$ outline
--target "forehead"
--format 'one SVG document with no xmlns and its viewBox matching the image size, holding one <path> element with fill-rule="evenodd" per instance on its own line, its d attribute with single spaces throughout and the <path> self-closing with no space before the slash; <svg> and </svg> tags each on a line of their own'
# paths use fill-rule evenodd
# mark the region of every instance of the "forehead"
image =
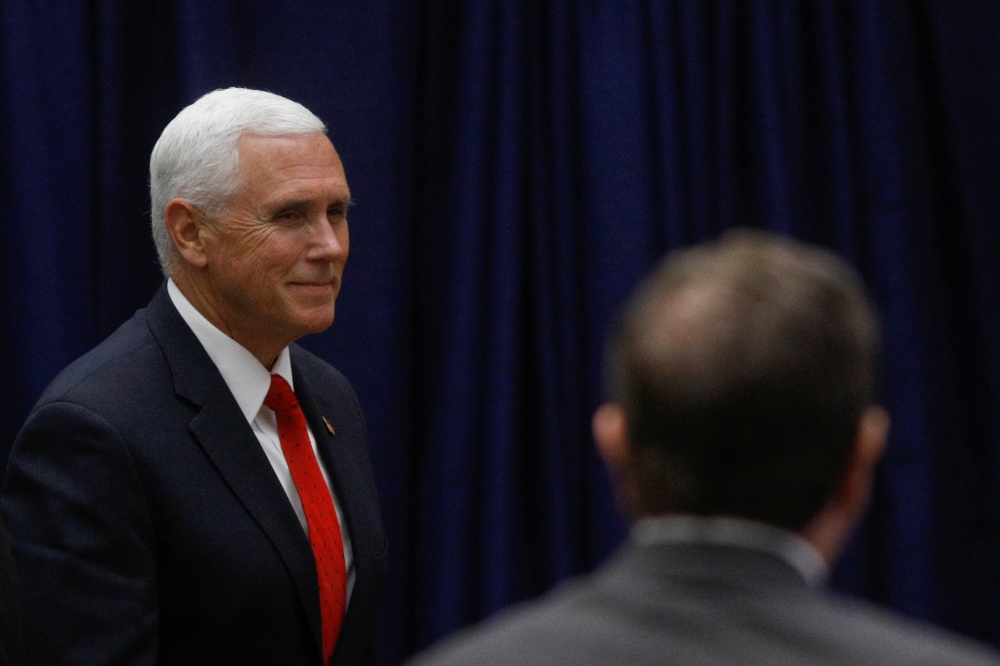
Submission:
<svg viewBox="0 0 1000 666">
<path fill-rule="evenodd" d="M 257 199 L 279 198 L 284 196 L 307 195 L 328 199 L 349 198 L 345 174 L 339 156 L 326 135 L 318 134 L 295 136 L 265 136 L 250 134 L 242 136 L 237 143 L 240 157 L 241 193 Z"/>
</svg>

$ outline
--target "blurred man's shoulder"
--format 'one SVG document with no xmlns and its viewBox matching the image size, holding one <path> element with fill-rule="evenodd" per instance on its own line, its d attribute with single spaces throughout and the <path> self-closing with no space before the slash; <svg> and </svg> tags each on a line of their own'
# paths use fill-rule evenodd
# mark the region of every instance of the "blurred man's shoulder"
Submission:
<svg viewBox="0 0 1000 666">
<path fill-rule="evenodd" d="M 627 581 L 628 563 L 620 557 L 589 575 L 562 584 L 539 599 L 502 611 L 476 627 L 457 632 L 418 657 L 411 666 L 448 666 L 461 664 L 580 665 L 726 664 L 881 665 L 925 664 L 975 666 L 1000 665 L 1000 657 L 985 646 L 943 630 L 908 619 L 865 602 L 801 586 L 767 590 L 755 585 L 744 587 L 702 581 L 654 580 Z"/>
</svg>

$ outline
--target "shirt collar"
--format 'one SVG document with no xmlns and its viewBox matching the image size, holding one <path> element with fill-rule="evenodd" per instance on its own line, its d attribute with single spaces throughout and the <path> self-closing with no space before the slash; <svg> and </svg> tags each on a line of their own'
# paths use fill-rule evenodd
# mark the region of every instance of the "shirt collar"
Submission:
<svg viewBox="0 0 1000 666">
<path fill-rule="evenodd" d="M 671 543 L 676 544 L 709 544 L 740 547 L 765 552 L 778 557 L 794 568 L 808 584 L 816 586 L 823 584 L 828 576 L 829 570 L 825 560 L 808 541 L 789 531 L 760 522 L 729 516 L 704 517 L 685 515 L 648 517 L 639 520 L 632 526 L 631 535 L 635 541 L 643 545 Z"/>
<path fill-rule="evenodd" d="M 248 422 L 252 422 L 259 412 L 269 389 L 272 373 L 282 376 L 294 390 L 288 346 L 280 352 L 271 371 L 267 370 L 252 353 L 219 329 L 195 308 L 175 284 L 172 279 L 168 279 L 167 287 L 168 295 L 181 316 L 198 339 L 222 376 Z"/>
</svg>

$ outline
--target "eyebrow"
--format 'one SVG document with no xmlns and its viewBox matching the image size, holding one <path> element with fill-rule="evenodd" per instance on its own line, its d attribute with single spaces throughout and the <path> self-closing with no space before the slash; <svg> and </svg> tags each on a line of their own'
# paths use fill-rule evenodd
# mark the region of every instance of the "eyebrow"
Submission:
<svg viewBox="0 0 1000 666">
<path fill-rule="evenodd" d="M 305 207 L 312 204 L 312 199 L 292 199 L 279 202 L 266 207 L 272 214 L 292 209 Z M 332 201 L 330 206 L 338 205 L 342 205 L 347 209 L 354 207 L 357 203 L 349 198 L 343 198 Z"/>
</svg>

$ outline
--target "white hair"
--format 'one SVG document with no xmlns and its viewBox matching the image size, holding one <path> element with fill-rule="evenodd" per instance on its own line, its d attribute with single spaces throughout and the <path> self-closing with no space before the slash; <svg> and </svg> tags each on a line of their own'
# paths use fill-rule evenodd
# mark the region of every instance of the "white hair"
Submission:
<svg viewBox="0 0 1000 666">
<path fill-rule="evenodd" d="M 239 185 L 239 160 L 238 141 L 243 134 L 270 136 L 305 135 L 327 132 L 324 123 L 301 104 L 269 92 L 234 87 L 210 92 L 185 108 L 165 127 L 151 153 L 150 166 L 151 228 L 161 266 L 166 274 L 170 260 L 178 254 L 164 224 L 166 207 L 174 199 L 185 199 L 209 216 L 219 215 Z"/>
</svg>

